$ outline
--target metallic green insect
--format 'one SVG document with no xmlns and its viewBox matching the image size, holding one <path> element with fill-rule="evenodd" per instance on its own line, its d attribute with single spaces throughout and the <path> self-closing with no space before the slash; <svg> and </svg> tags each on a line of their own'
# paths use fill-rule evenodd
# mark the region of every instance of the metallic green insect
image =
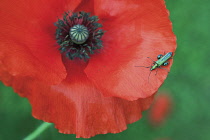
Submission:
<svg viewBox="0 0 210 140">
<path fill-rule="evenodd" d="M 173 54 L 172 52 L 169 52 L 163 56 L 162 54 L 158 55 L 157 58 L 159 60 L 155 61 L 151 60 L 155 63 L 152 64 L 154 65 L 150 67 L 152 68 L 150 69 L 151 71 L 157 68 L 161 68 L 161 65 L 165 66 L 169 64 L 170 63 L 166 61 L 171 58 Z"/>
<path fill-rule="evenodd" d="M 160 67 L 163 66 L 167 66 L 169 64 L 168 60 L 172 57 L 173 53 L 171 52 L 169 52 L 164 55 L 161 54 L 157 56 L 157 59 L 159 60 L 155 61 L 153 60 L 149 57 L 146 57 L 150 59 L 153 61 L 153 65 L 147 67 L 143 66 L 135 66 L 137 67 L 141 67 L 150 68 L 150 71 L 155 70 L 156 68 L 156 72 L 155 76 L 157 73 L 157 68 L 164 69 L 168 71 L 169 72 L 167 69 Z M 151 72 L 150 72 L 149 76 L 150 76 Z M 148 80 L 149 82 L 149 78 L 148 76 Z"/>
</svg>

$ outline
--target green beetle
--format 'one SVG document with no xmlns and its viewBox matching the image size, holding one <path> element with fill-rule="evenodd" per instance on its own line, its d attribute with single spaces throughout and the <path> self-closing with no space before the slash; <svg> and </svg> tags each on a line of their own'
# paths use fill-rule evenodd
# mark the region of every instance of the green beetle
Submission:
<svg viewBox="0 0 210 140">
<path fill-rule="evenodd" d="M 155 61 L 151 60 L 155 63 L 152 64 L 154 65 L 150 67 L 152 68 L 150 69 L 151 71 L 157 68 L 162 68 L 160 67 L 161 65 L 165 66 L 169 64 L 170 63 L 166 61 L 171 58 L 173 54 L 172 52 L 169 52 L 167 53 L 163 56 L 162 54 L 158 55 L 157 58 L 159 60 Z"/>
<path fill-rule="evenodd" d="M 169 52 L 164 55 L 161 54 L 157 56 L 157 59 L 159 60 L 155 61 L 153 60 L 149 57 L 146 57 L 150 59 L 153 61 L 153 65 L 147 67 L 143 66 L 135 66 L 137 67 L 141 67 L 150 68 L 150 71 L 155 70 L 157 68 L 164 69 L 168 71 L 169 72 L 167 69 L 160 67 L 162 66 L 166 66 L 170 63 L 166 60 L 168 60 L 172 57 L 173 53 L 171 52 Z M 149 82 L 149 79 L 151 72 L 150 73 L 148 79 Z M 157 70 L 156 72 L 155 76 L 157 74 Z"/>
</svg>

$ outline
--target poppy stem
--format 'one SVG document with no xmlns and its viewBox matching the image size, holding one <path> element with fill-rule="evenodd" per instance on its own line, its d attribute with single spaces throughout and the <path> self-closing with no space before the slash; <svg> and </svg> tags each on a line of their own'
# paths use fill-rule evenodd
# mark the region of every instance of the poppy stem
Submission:
<svg viewBox="0 0 210 140">
<path fill-rule="evenodd" d="M 43 122 L 45 123 L 43 123 L 35 130 L 25 138 L 23 139 L 26 140 L 33 140 L 37 137 L 43 132 L 50 126 L 53 124 L 51 123 Z"/>
</svg>

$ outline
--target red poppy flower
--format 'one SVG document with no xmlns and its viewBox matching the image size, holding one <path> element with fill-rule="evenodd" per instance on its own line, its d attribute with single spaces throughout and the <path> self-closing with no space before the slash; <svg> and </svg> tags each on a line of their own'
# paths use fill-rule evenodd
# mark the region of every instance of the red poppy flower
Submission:
<svg viewBox="0 0 210 140">
<path fill-rule="evenodd" d="M 158 54 L 162 54 L 165 52 L 174 52 L 176 47 L 176 41 L 164 2 L 163 0 L 108 0 L 104 1 L 100 0 L 38 0 L 34 1 L 18 0 L 2 0 L 0 6 L 0 14 L 1 20 L 0 25 L 1 33 L 0 38 L 1 42 L 0 47 L 0 79 L 5 85 L 13 87 L 20 96 L 28 98 L 32 106 L 32 113 L 35 118 L 54 123 L 61 133 L 71 134 L 75 134 L 79 137 L 83 137 L 88 138 L 97 134 L 113 133 L 117 133 L 126 129 L 126 125 L 137 121 L 141 116 L 141 112 L 150 106 L 154 94 L 161 85 L 169 72 L 159 69 L 156 75 L 152 72 L 148 80 L 150 69 L 135 67 L 136 65 L 149 66 L 153 63 L 147 56 L 155 60 Z M 94 26 L 103 25 L 104 34 L 101 38 L 104 48 L 96 50 L 91 56 L 91 50 L 86 54 L 87 48 L 83 49 L 82 53 L 78 54 L 78 57 L 89 58 L 85 61 L 79 59 L 69 60 L 74 58 L 77 53 L 73 53 L 65 48 L 65 43 L 69 44 L 74 43 L 78 46 L 84 42 L 74 41 L 70 43 L 65 41 L 69 36 L 63 37 L 64 30 L 76 23 L 81 24 L 85 24 L 87 30 L 94 35 L 85 42 L 89 42 L 101 43 L 95 33 L 99 34 L 99 30 L 95 30 Z M 83 16 L 80 21 L 80 14 L 75 19 L 72 14 L 83 11 L 99 18 L 99 23 L 93 23 L 90 17 Z M 72 12 L 67 22 L 62 17 L 68 11 Z M 53 24 L 57 22 L 59 24 L 60 30 Z M 169 70 L 173 60 L 170 60 L 170 65 L 166 67 Z M 73 49 L 79 49 L 72 44 Z M 66 53 L 60 53 L 59 48 L 63 51 Z M 59 43 L 59 37 L 63 41 Z M 90 48 L 95 49 L 93 44 Z M 58 21 L 58 19 L 65 21 Z"/>
<path fill-rule="evenodd" d="M 153 104 L 149 113 L 149 119 L 151 124 L 155 126 L 160 125 L 163 123 L 169 114 L 170 110 L 171 112 L 172 105 L 172 101 L 170 97 L 168 96 L 170 95 L 165 94 L 161 94 L 160 96 L 159 94 L 155 100 L 154 104 Z"/>
</svg>

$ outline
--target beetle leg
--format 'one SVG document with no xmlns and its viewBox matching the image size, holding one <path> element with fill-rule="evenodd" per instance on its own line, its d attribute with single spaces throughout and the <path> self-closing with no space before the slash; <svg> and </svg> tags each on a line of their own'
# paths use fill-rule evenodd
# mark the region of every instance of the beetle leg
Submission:
<svg viewBox="0 0 210 140">
<path fill-rule="evenodd" d="M 156 69 L 156 71 L 155 76 L 156 76 L 158 69 Z"/>
<path fill-rule="evenodd" d="M 158 68 L 163 69 L 165 70 L 169 73 L 168 69 L 160 67 Z"/>
</svg>

